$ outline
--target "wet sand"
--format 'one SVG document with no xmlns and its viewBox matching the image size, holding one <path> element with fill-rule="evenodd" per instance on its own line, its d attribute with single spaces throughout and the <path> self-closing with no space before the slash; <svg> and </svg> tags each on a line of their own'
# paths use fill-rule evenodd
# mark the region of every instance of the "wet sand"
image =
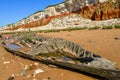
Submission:
<svg viewBox="0 0 120 80">
<path fill-rule="evenodd" d="M 13 75 L 11 74 L 18 74 L 22 72 L 25 68 L 25 65 L 29 65 L 37 63 L 38 64 L 35 68 L 27 70 L 26 74 L 22 75 L 24 76 L 19 75 L 15 77 L 15 80 L 95 80 L 97 79 L 90 76 L 85 75 L 79 72 L 75 72 L 59 68 L 60 67 L 54 68 L 48 67 L 48 66 L 39 62 L 32 61 L 30 60 L 24 59 L 18 56 L 15 56 L 6 51 L 0 44 L 0 80 L 8 80 L 9 77 Z M 80 45 L 84 48 L 91 51 L 92 52 L 108 59 L 116 63 L 120 69 L 120 40 L 115 40 L 115 37 L 120 37 L 120 30 L 118 29 L 113 29 L 111 30 L 85 30 L 73 31 L 69 32 L 69 31 L 62 32 L 46 33 L 38 33 L 38 35 L 43 35 L 47 36 L 58 37 L 66 39 L 74 42 Z M 34 76 L 32 75 L 36 69 L 41 69 L 45 72 L 35 75 L 37 76 Z M 9 63 L 4 63 L 7 62 Z"/>
</svg>

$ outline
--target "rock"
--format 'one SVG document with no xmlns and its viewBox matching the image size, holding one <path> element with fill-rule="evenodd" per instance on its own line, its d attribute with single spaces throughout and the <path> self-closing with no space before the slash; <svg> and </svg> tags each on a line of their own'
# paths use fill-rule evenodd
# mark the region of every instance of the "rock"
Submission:
<svg viewBox="0 0 120 80">
<path fill-rule="evenodd" d="M 6 70 L 7 69 L 10 67 L 6 66 Z"/>
<path fill-rule="evenodd" d="M 20 66 L 24 66 L 24 64 L 22 63 L 20 63 Z"/>
<path fill-rule="evenodd" d="M 9 61 L 4 61 L 3 64 L 9 64 L 11 62 Z"/>
<path fill-rule="evenodd" d="M 120 40 L 120 37 L 115 37 L 115 40 Z"/>
<path fill-rule="evenodd" d="M 21 74 L 12 74 L 12 77 L 16 77 L 21 76 Z"/>
<path fill-rule="evenodd" d="M 33 65 L 35 64 L 30 64 L 29 66 L 29 70 L 36 69 L 38 65 L 39 64 Z"/>
<path fill-rule="evenodd" d="M 67 35 L 65 36 L 72 36 L 69 34 Z"/>
<path fill-rule="evenodd" d="M 49 80 L 47 79 L 41 79 L 44 80 Z"/>
<path fill-rule="evenodd" d="M 48 80 L 52 79 L 49 77 L 48 77 Z"/>
<path fill-rule="evenodd" d="M 29 74 L 25 77 L 28 78 L 33 77 L 31 76 L 33 75 Z"/>
<path fill-rule="evenodd" d="M 52 68 L 57 68 L 57 66 L 49 64 L 48 66 Z"/>
<path fill-rule="evenodd" d="M 51 80 L 51 78 L 49 77 L 46 79 L 41 79 L 44 80 Z"/>
<path fill-rule="evenodd" d="M 90 40 L 87 42 L 93 43 L 97 43 L 95 41 Z"/>
<path fill-rule="evenodd" d="M 33 78 L 32 80 L 39 80 L 37 78 Z"/>
<path fill-rule="evenodd" d="M 0 58 L 3 60 L 5 60 L 5 57 Z"/>
<path fill-rule="evenodd" d="M 20 72 L 20 75 L 22 75 L 22 77 L 25 73 L 26 75 L 26 70 L 24 70 Z"/>
<path fill-rule="evenodd" d="M 41 73 L 45 72 L 41 69 L 36 69 L 34 72 L 35 75 Z"/>
<path fill-rule="evenodd" d="M 34 73 L 33 75 L 34 79 L 36 76 Z"/>
<path fill-rule="evenodd" d="M 63 72 L 62 74 L 61 72 L 61 76 L 64 76 Z"/>
<path fill-rule="evenodd" d="M 27 65 L 25 65 L 25 68 L 23 69 L 28 70 L 30 67 Z"/>
<path fill-rule="evenodd" d="M 7 80 L 14 80 L 14 77 L 9 77 L 9 79 Z"/>
<path fill-rule="evenodd" d="M 38 63 L 34 63 L 35 66 L 38 66 L 40 64 Z"/>
</svg>

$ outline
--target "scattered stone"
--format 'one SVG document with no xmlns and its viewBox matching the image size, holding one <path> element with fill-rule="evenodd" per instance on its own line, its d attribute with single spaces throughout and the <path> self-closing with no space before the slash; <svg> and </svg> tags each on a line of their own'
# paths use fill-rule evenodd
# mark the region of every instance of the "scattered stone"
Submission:
<svg viewBox="0 0 120 80">
<path fill-rule="evenodd" d="M 120 37 L 115 37 L 115 40 L 120 40 Z"/>
<path fill-rule="evenodd" d="M 40 64 L 38 63 L 34 63 L 35 66 L 38 66 Z"/>
<path fill-rule="evenodd" d="M 12 77 L 15 77 L 15 74 L 12 74 Z"/>
<path fill-rule="evenodd" d="M 95 41 L 90 40 L 87 42 L 93 43 L 97 43 Z"/>
<path fill-rule="evenodd" d="M 10 67 L 6 66 L 6 70 L 7 69 Z"/>
<path fill-rule="evenodd" d="M 24 69 L 27 70 L 29 69 L 29 66 L 27 65 L 26 64 Z"/>
<path fill-rule="evenodd" d="M 11 62 L 9 61 L 4 61 L 3 64 L 9 64 Z"/>
<path fill-rule="evenodd" d="M 65 36 L 72 36 L 69 34 L 67 35 Z"/>
<path fill-rule="evenodd" d="M 52 68 L 56 68 L 57 66 L 49 64 L 48 66 Z"/>
<path fill-rule="evenodd" d="M 22 66 L 24 66 L 24 64 L 22 63 L 19 64 Z"/>
<path fill-rule="evenodd" d="M 49 77 L 48 77 L 48 80 L 52 79 Z"/>
<path fill-rule="evenodd" d="M 38 69 L 34 71 L 34 74 L 38 74 L 44 72 L 42 69 Z"/>
<path fill-rule="evenodd" d="M 19 58 L 16 60 L 20 61 L 22 59 Z"/>
<path fill-rule="evenodd" d="M 3 60 L 6 58 L 4 57 L 0 58 Z"/>
<path fill-rule="evenodd" d="M 23 75 L 20 74 L 15 74 L 16 77 L 21 76 Z"/>
<path fill-rule="evenodd" d="M 39 80 L 35 78 L 34 78 L 33 80 Z"/>
<path fill-rule="evenodd" d="M 24 70 L 20 72 L 20 75 L 22 75 L 26 74 L 26 70 Z"/>
<path fill-rule="evenodd" d="M 14 77 L 9 77 L 9 79 L 7 80 L 14 80 Z"/>
<path fill-rule="evenodd" d="M 44 80 L 49 80 L 47 79 L 41 79 Z"/>
<path fill-rule="evenodd" d="M 15 60 L 11 59 L 11 62 L 14 63 L 14 61 Z"/>
<path fill-rule="evenodd" d="M 28 78 L 33 77 L 31 76 L 33 75 L 29 74 L 25 77 Z"/>
<path fill-rule="evenodd" d="M 30 64 L 29 67 L 29 69 L 36 69 L 38 67 L 36 65 L 32 64 Z"/>
<path fill-rule="evenodd" d="M 61 77 L 62 76 L 65 74 L 61 73 Z"/>
</svg>

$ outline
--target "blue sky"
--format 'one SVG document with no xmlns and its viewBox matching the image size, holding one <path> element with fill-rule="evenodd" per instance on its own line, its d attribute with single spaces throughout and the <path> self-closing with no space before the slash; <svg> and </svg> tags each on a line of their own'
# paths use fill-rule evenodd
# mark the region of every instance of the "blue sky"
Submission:
<svg viewBox="0 0 120 80">
<path fill-rule="evenodd" d="M 14 23 L 18 21 L 18 20 L 22 20 L 21 19 L 26 17 L 38 11 L 43 10 L 47 7 L 47 6 L 57 4 L 62 2 L 66 0 L 0 0 L 0 26 L 5 26 L 3 25 Z"/>
</svg>

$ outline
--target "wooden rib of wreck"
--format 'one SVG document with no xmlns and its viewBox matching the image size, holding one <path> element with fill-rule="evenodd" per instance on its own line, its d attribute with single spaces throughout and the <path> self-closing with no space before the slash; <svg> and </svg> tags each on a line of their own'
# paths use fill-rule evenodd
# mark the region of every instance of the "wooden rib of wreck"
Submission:
<svg viewBox="0 0 120 80">
<path fill-rule="evenodd" d="M 19 36 L 10 38 L 9 40 L 3 41 L 3 45 L 6 50 L 13 53 L 13 54 L 18 55 L 22 57 L 34 60 L 42 61 L 40 62 L 52 64 L 76 70 L 81 71 L 95 75 L 111 80 L 120 80 L 120 71 L 113 62 L 110 61 L 91 52 L 82 48 L 81 46 L 74 43 L 70 41 L 64 39 L 56 38 L 52 38 L 48 37 L 38 36 L 31 34 L 24 34 Z"/>
</svg>

